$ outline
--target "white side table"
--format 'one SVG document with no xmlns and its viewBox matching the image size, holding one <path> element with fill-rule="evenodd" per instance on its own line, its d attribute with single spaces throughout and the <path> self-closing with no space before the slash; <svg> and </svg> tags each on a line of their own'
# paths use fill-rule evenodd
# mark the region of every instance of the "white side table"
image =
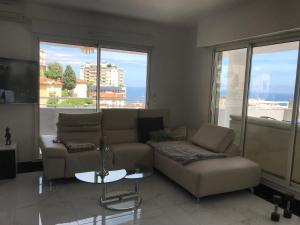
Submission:
<svg viewBox="0 0 300 225">
<path fill-rule="evenodd" d="M 17 167 L 16 163 L 17 149 L 17 143 L 13 143 L 10 145 L 0 144 L 0 179 L 7 179 L 14 178 L 16 177 Z"/>
</svg>

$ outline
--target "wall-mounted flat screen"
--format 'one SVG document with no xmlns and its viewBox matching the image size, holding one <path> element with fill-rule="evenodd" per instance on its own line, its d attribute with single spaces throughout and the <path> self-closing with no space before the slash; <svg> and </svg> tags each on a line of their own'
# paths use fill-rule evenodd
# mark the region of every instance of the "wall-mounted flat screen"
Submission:
<svg viewBox="0 0 300 225">
<path fill-rule="evenodd" d="M 38 78 L 39 74 L 38 69 L 38 63 L 33 61 L 18 60 L 14 59 L 0 58 L 0 104 L 13 103 L 34 103 L 38 102 Z"/>
</svg>

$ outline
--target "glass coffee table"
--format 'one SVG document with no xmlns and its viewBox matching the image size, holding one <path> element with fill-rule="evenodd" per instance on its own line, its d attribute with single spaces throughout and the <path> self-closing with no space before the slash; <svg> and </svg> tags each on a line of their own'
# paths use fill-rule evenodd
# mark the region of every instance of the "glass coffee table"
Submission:
<svg viewBox="0 0 300 225">
<path fill-rule="evenodd" d="M 151 168 L 142 167 L 128 172 L 124 169 L 116 170 L 111 170 L 107 176 L 103 177 L 99 176 L 96 171 L 77 173 L 76 172 L 75 176 L 78 180 L 89 183 L 97 184 L 101 184 L 102 189 L 100 199 L 99 198 L 100 205 L 107 209 L 120 211 L 129 210 L 135 209 L 139 207 L 142 201 L 139 190 L 139 180 L 143 178 L 147 177 L 153 174 L 153 169 Z M 107 192 L 107 184 L 119 181 L 123 178 L 129 180 L 135 180 L 134 187 L 134 191 L 119 191 Z"/>
<path fill-rule="evenodd" d="M 108 175 L 101 177 L 97 171 L 75 173 L 75 177 L 79 180 L 87 183 L 100 184 L 101 184 L 101 195 L 99 201 L 101 205 L 105 208 L 112 209 L 114 209 L 109 206 L 115 202 L 119 202 L 121 200 L 121 196 L 120 195 L 110 196 L 106 196 L 108 195 L 107 188 L 107 184 L 110 183 L 116 182 L 124 178 L 127 174 L 126 170 L 125 169 L 121 169 L 119 170 L 113 170 L 109 171 Z"/>
<path fill-rule="evenodd" d="M 132 204 L 131 208 L 134 209 L 139 207 L 142 202 L 142 198 L 140 194 L 139 180 L 150 176 L 153 174 L 153 168 L 145 167 L 140 166 L 139 168 L 133 170 L 127 171 L 127 176 L 126 174 L 125 179 L 130 180 L 134 180 L 134 190 L 130 192 L 127 193 L 127 194 L 132 200 Z"/>
</svg>

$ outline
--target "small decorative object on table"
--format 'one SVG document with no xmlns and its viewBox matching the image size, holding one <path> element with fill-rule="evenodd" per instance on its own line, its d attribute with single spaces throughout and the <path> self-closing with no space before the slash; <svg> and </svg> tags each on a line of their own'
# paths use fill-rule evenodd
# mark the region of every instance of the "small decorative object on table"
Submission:
<svg viewBox="0 0 300 225">
<path fill-rule="evenodd" d="M 108 175 L 109 173 L 109 172 L 105 167 L 105 160 L 109 151 L 110 151 L 109 147 L 107 143 L 107 138 L 108 137 L 104 136 L 100 143 L 99 149 L 101 158 L 101 166 L 99 171 L 97 171 L 97 175 L 103 178 L 104 177 Z"/>
<path fill-rule="evenodd" d="M 10 129 L 7 127 L 5 131 L 5 145 L 11 145 L 11 136 Z"/>
</svg>

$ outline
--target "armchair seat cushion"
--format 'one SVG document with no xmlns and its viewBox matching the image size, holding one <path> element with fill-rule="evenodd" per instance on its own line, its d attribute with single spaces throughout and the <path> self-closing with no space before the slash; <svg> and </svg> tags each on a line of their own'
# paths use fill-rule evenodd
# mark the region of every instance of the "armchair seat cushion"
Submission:
<svg viewBox="0 0 300 225">
<path fill-rule="evenodd" d="M 141 143 L 123 143 L 121 144 L 114 144 L 110 145 L 110 148 L 113 154 L 114 159 L 113 157 L 114 166 L 117 168 L 124 168 L 129 170 L 136 169 L 137 166 L 142 165 L 140 166 L 145 166 L 152 167 L 153 165 L 153 151 L 151 147 L 145 144 Z"/>
</svg>

